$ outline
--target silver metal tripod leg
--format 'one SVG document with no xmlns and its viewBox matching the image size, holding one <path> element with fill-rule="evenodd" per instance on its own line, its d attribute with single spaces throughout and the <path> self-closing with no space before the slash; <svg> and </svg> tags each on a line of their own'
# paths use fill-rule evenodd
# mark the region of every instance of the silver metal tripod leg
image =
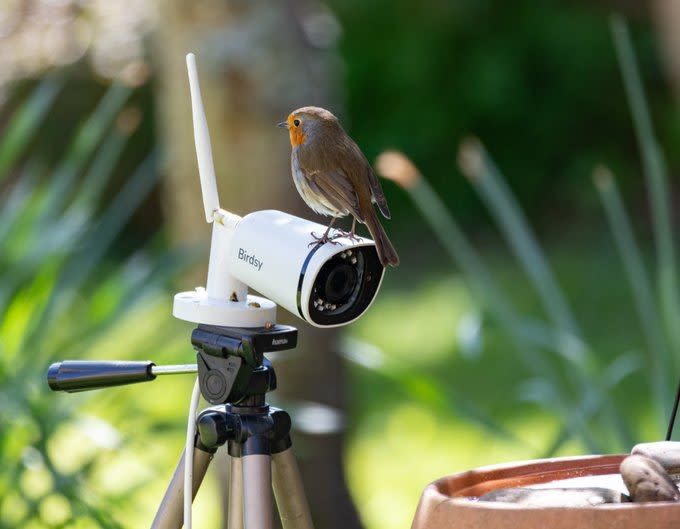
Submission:
<svg viewBox="0 0 680 529">
<path fill-rule="evenodd" d="M 183 490 L 184 478 L 184 451 L 181 457 L 172 477 L 152 524 L 151 529 L 180 529 L 183 524 L 183 500 L 184 494 Z M 195 496 L 207 471 L 210 462 L 214 454 L 195 448 L 194 447 L 193 458 L 193 496 Z"/>
<path fill-rule="evenodd" d="M 255 454 L 242 456 L 243 475 L 243 496 L 245 529 L 272 529 L 273 523 L 273 503 L 271 480 L 271 456 Z"/>
<path fill-rule="evenodd" d="M 243 529 L 243 468 L 241 458 L 233 457 L 229 457 L 230 465 L 229 490 L 228 507 L 228 518 L 227 525 L 228 529 Z"/>
<path fill-rule="evenodd" d="M 283 529 L 313 529 L 310 511 L 304 491 L 298 466 L 291 447 L 272 456 L 272 484 Z"/>
</svg>

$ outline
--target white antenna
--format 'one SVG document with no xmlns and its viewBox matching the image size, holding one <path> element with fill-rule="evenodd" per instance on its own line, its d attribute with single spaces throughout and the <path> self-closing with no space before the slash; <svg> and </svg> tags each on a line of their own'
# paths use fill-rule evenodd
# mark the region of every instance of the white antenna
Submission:
<svg viewBox="0 0 680 529">
<path fill-rule="evenodd" d="M 207 121 L 203 105 L 197 71 L 196 61 L 194 53 L 189 53 L 186 57 L 192 105 L 193 123 L 195 144 L 206 219 L 208 223 L 213 222 L 214 212 L 220 208 L 211 147 L 211 143 Z"/>
</svg>

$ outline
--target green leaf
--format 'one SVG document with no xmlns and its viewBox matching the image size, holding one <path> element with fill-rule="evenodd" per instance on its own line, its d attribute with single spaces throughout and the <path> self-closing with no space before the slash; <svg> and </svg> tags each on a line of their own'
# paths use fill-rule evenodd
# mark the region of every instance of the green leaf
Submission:
<svg viewBox="0 0 680 529">
<path fill-rule="evenodd" d="M 13 115 L 4 131 L 0 145 L 0 183 L 8 176 L 11 168 L 23 154 L 27 145 L 31 142 L 64 84 L 62 78 L 48 77 L 37 86 L 31 95 L 19 108 Z"/>
</svg>

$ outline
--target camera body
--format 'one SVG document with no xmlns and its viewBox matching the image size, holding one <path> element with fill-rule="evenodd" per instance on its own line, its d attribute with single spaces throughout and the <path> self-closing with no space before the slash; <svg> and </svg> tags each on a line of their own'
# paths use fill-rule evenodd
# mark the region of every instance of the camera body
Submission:
<svg viewBox="0 0 680 529">
<path fill-rule="evenodd" d="M 319 236 L 325 232 L 326 227 L 280 211 L 266 210 L 251 213 L 242 218 L 234 230 L 228 255 L 227 268 L 232 275 L 294 314 L 315 326 L 332 327 L 352 322 L 365 312 L 374 300 L 384 275 L 384 269 L 380 263 L 373 241 L 359 237 L 355 242 L 343 236 L 322 244 L 315 243 L 312 232 Z"/>
<path fill-rule="evenodd" d="M 207 287 L 175 295 L 173 314 L 180 319 L 210 325 L 250 327 L 263 327 L 275 323 L 277 304 L 316 327 L 334 327 L 348 324 L 362 315 L 373 302 L 384 276 L 384 269 L 379 260 L 374 242 L 368 239 L 339 237 L 324 243 L 318 243 L 312 233 L 318 237 L 326 231 L 325 226 L 279 211 L 271 210 L 257 211 L 241 217 L 219 209 L 214 224 Z M 249 286 L 265 297 L 247 294 Z M 330 236 L 339 235 L 335 230 L 331 230 Z"/>
</svg>

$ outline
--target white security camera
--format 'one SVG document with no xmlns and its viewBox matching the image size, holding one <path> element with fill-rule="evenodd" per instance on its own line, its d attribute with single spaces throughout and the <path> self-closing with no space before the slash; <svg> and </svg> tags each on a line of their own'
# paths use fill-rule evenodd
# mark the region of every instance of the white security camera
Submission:
<svg viewBox="0 0 680 529">
<path fill-rule="evenodd" d="M 346 324 L 353 321 L 366 311 L 376 295 L 384 274 L 384 269 L 379 260 L 373 241 L 366 239 L 353 242 L 345 238 L 339 238 L 321 245 L 313 243 L 311 232 L 321 234 L 325 230 L 324 226 L 281 212 L 269 210 L 254 212 L 244 217 L 236 226 L 231 242 L 227 269 L 237 278 L 291 312 L 316 326 L 333 326 Z"/>
<path fill-rule="evenodd" d="M 204 324 L 241 327 L 260 327 L 275 323 L 277 304 L 317 327 L 332 327 L 348 324 L 362 315 L 372 303 L 379 289 L 384 273 L 373 240 L 362 238 L 351 240 L 342 236 L 321 244 L 315 242 L 312 233 L 321 234 L 326 230 L 325 226 L 278 211 L 270 210 L 253 212 L 242 218 L 221 209 L 219 205 L 208 129 L 200 93 L 194 55 L 189 53 L 187 60 L 192 100 L 194 131 L 206 220 L 214 224 L 206 289 L 177 293 L 172 314 L 181 319 Z M 267 297 L 248 295 L 248 286 Z M 341 235 L 332 229 L 329 235 Z"/>
</svg>

